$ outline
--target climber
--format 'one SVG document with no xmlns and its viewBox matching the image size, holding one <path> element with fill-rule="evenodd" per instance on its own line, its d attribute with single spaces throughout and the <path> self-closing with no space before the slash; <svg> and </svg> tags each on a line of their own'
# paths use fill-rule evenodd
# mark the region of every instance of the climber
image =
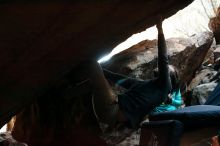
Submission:
<svg viewBox="0 0 220 146">
<path fill-rule="evenodd" d="M 168 60 L 166 44 L 162 28 L 162 20 L 157 24 L 158 36 L 158 77 L 154 79 L 148 80 L 140 80 L 131 78 L 111 72 L 101 68 L 99 64 L 95 61 L 91 61 L 86 62 L 84 67 L 84 71 L 89 79 L 92 86 L 93 96 L 93 105 L 96 116 L 99 122 L 107 124 L 110 127 L 114 127 L 116 123 L 125 123 L 128 127 L 133 128 L 137 128 L 144 117 L 146 115 L 153 109 L 157 106 L 161 104 L 167 97 L 171 90 L 171 83 L 169 69 L 168 64 Z M 126 88 L 127 90 L 121 94 L 115 95 L 106 79 L 108 79 L 114 82 L 118 82 L 122 86 Z M 83 66 L 83 64 L 80 65 Z"/>
</svg>

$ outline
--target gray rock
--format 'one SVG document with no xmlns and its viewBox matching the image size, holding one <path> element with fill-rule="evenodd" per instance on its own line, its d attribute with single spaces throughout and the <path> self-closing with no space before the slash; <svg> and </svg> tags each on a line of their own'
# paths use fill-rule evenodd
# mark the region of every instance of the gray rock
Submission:
<svg viewBox="0 0 220 146">
<path fill-rule="evenodd" d="M 201 84 L 208 83 L 209 83 L 212 78 L 217 74 L 217 71 L 215 71 L 211 68 L 206 68 L 202 70 L 201 70 L 196 73 L 195 78 L 194 77 L 188 87 L 188 90 L 191 90 L 195 87 Z"/>
<path fill-rule="evenodd" d="M 216 60 L 220 58 L 220 45 L 217 45 L 215 50 L 213 52 L 214 56 L 214 60 Z"/>
<path fill-rule="evenodd" d="M 191 103 L 192 105 L 203 104 L 205 103 L 210 94 L 214 89 L 217 85 L 217 84 L 214 80 L 213 82 L 202 84 L 199 85 L 194 88 L 193 90 Z"/>
</svg>

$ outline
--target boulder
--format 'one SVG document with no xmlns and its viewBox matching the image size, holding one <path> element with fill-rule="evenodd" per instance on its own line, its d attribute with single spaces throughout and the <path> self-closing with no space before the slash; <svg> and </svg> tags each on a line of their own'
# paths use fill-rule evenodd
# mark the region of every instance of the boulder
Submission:
<svg viewBox="0 0 220 146">
<path fill-rule="evenodd" d="M 196 72 L 195 77 L 196 78 L 193 78 L 191 82 L 188 86 L 187 89 L 190 90 L 194 90 L 192 89 L 201 84 L 209 83 L 217 73 L 217 71 L 215 71 L 210 67 L 208 68 L 206 68 Z"/>
<path fill-rule="evenodd" d="M 92 1 L 84 0 L 57 0 L 53 1 L 49 0 L 0 0 L 0 19 L 2 23 L 0 23 L 0 33 L 1 37 L 0 44 L 0 66 L 1 70 L 0 77 L 0 128 L 7 121 L 24 107 L 32 102 L 36 96 L 40 96 L 43 93 L 56 81 L 62 79 L 64 75 L 75 67 L 82 61 L 89 59 L 94 59 L 98 60 L 101 56 L 109 52 L 120 43 L 124 41 L 133 34 L 140 32 L 153 25 L 158 21 L 158 18 L 167 18 L 174 14 L 185 7 L 194 0 L 169 0 L 165 1 L 161 0 L 140 0 L 136 1 L 128 0 L 104 1 L 96 0 Z"/>
<path fill-rule="evenodd" d="M 214 89 L 217 85 L 217 82 L 213 81 L 213 82 L 202 84 L 201 84 L 197 86 L 193 89 L 192 96 L 191 105 L 204 104 L 209 96 L 210 94 Z"/>
<path fill-rule="evenodd" d="M 189 84 L 192 79 L 193 79 L 196 72 L 202 63 L 213 41 L 213 34 L 210 32 L 204 32 L 193 36 L 189 38 L 177 38 L 167 39 L 168 54 L 169 56 L 170 64 L 174 65 L 178 69 L 182 88 L 185 84 Z M 102 64 L 103 67 L 115 72 L 121 73 L 132 77 L 144 79 L 148 79 L 153 77 L 152 72 L 157 66 L 157 40 L 148 41 L 150 40 L 145 40 L 134 46 L 114 56 L 111 60 L 107 62 Z"/>
<path fill-rule="evenodd" d="M 0 126 L 4 125 L 10 118 L 21 111 L 24 107 L 26 108 L 18 120 L 18 124 L 15 124 L 18 128 L 17 134 L 21 141 L 25 141 L 29 145 L 53 146 L 58 145 L 103 145 L 96 142 L 100 140 L 98 134 L 94 134 L 94 130 L 88 130 L 89 124 L 96 125 L 88 120 L 80 121 L 81 117 L 80 109 L 82 101 L 66 101 L 61 95 L 66 94 L 65 90 L 67 87 L 50 89 L 58 82 L 60 83 L 67 74 L 83 61 L 90 59 L 97 60 L 103 55 L 109 52 L 117 45 L 125 40 L 133 34 L 140 32 L 153 25 L 158 21 L 158 18 L 167 18 L 186 6 L 194 0 L 169 0 L 165 1 L 161 0 L 144 0 L 134 1 L 130 0 L 104 1 L 97 1 L 77 0 L 73 1 L 65 0 L 30 0 L 7 0 L 9 1 L 2 0 L 0 3 L 0 21 L 0 33 L 1 37 L 0 49 L 1 53 L 0 58 L 0 66 L 1 70 L 0 77 Z M 30 110 L 38 98 L 44 104 L 36 110 Z M 77 112 L 73 116 L 75 123 L 68 119 L 72 114 L 70 109 Z M 51 120 L 47 122 L 47 125 L 41 121 L 43 117 L 47 117 Z M 52 92 L 51 99 L 44 98 L 48 92 Z M 54 112 L 53 119 L 47 116 L 50 112 Z M 53 110 L 56 109 L 62 113 L 56 114 Z M 80 77 L 80 72 L 76 72 L 76 77 Z M 89 117 L 90 121 L 98 122 Z M 68 105 L 73 102 L 76 106 Z M 65 124 L 59 124 L 61 120 Z M 67 127 L 74 127 L 73 129 L 65 128 Z M 47 128 L 48 125 L 54 128 Z M 48 145 L 48 141 L 53 143 Z M 58 125 L 63 128 L 56 127 Z M 85 118 L 87 116 L 81 115 Z M 59 95 L 54 93 L 60 93 Z"/>
</svg>

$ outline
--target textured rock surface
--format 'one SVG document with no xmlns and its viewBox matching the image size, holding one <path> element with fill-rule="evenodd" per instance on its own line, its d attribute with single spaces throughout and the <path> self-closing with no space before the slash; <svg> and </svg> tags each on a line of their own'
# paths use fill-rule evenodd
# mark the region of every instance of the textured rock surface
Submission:
<svg viewBox="0 0 220 146">
<path fill-rule="evenodd" d="M 97 59 L 133 34 L 142 31 L 156 23 L 159 17 L 167 18 L 186 6 L 194 0 L 169 0 L 165 1 L 161 0 L 141 0 L 137 1 L 127 0 L 97 1 L 92 2 L 87 0 L 76 1 L 62 0 L 51 1 L 23 0 L 12 0 L 6 1 L 4 0 L 0 2 L 0 31 L 1 38 L 0 41 L 0 66 L 1 70 L 0 77 L 0 127 L 13 115 L 19 111 L 34 98 L 41 95 L 54 81 L 59 79 L 81 61 L 87 59 Z"/>
<path fill-rule="evenodd" d="M 213 41 L 213 37 L 212 33 L 208 32 L 203 33 L 199 34 L 188 39 L 178 38 L 172 39 L 168 39 L 167 42 L 168 50 L 170 58 L 170 64 L 174 65 L 179 71 L 180 81 L 181 79 L 181 85 L 188 84 L 193 79 L 196 72 L 202 63 Z M 113 57 L 110 61 L 103 64 L 103 66 L 113 71 L 128 75 L 134 77 L 145 79 L 152 78 L 152 70 L 157 67 L 157 47 L 156 40 L 151 41 L 144 41 L 132 47 L 127 50 L 120 53 Z"/>
<path fill-rule="evenodd" d="M 217 71 L 215 71 L 211 68 L 205 68 L 207 69 L 202 69 L 202 70 L 196 73 L 195 78 L 194 77 L 188 87 L 188 90 L 191 90 L 195 87 L 201 84 L 204 84 L 210 82 L 210 78 L 211 80 L 214 76 L 215 74 L 216 76 Z"/>
<path fill-rule="evenodd" d="M 214 53 L 214 59 L 215 61 L 220 60 L 220 45 L 217 45 L 216 48 L 213 53 Z"/>
<path fill-rule="evenodd" d="M 212 82 L 199 85 L 194 88 L 193 87 L 192 98 L 191 103 L 192 105 L 203 104 L 205 103 L 210 94 L 214 89 L 217 85 L 218 84 L 214 81 Z"/>
<path fill-rule="evenodd" d="M 129 0 L 97 1 L 92 2 L 87 0 L 75 1 L 62 0 L 50 1 L 40 1 L 34 0 L 30 1 L 24 0 L 20 2 L 16 0 L 0 1 L 0 2 L 0 18 L 2 23 L 0 23 L 0 49 L 1 53 L 0 58 L 0 66 L 1 70 L 0 77 L 0 126 L 8 120 L 15 114 L 37 97 L 41 97 L 44 102 L 43 108 L 41 107 L 36 110 L 31 106 L 26 107 L 25 113 L 21 114 L 17 126 L 18 128 L 17 133 L 20 140 L 26 142 L 31 146 L 36 145 L 46 146 L 75 145 L 95 145 L 100 146 L 106 144 L 97 135 L 90 126 L 96 126 L 97 122 L 90 117 L 86 117 L 93 122 L 80 120 L 82 115 L 83 118 L 92 114 L 85 115 L 78 110 L 77 106 L 81 107 L 82 100 L 78 103 L 74 101 L 70 102 L 70 98 L 64 100 L 62 95 L 66 94 L 66 87 L 58 87 L 51 91 L 53 96 L 47 100 L 42 95 L 55 83 L 62 84 L 63 80 L 63 76 L 71 70 L 82 61 L 89 59 L 98 59 L 104 54 L 108 53 L 113 48 L 133 34 L 142 31 L 156 23 L 159 17 L 167 18 L 186 6 L 193 0 L 148 0 L 150 1 L 142 0 L 137 1 Z M 64 114 L 55 114 L 55 120 L 47 121 L 48 127 L 41 123 L 38 112 L 42 113 L 55 111 L 52 109 L 57 109 Z M 68 109 L 74 108 L 78 114 L 73 116 L 75 123 L 68 119 L 72 113 Z M 73 102 L 76 106 L 68 105 Z M 77 77 L 80 73 L 76 74 Z"/>
</svg>

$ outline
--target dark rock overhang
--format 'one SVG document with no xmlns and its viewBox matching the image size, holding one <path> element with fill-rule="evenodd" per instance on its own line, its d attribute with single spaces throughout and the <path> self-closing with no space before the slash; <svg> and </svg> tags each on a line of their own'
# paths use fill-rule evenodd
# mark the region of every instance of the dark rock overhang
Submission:
<svg viewBox="0 0 220 146">
<path fill-rule="evenodd" d="M 25 0 L 21 1 L 17 0 L 11 0 L 7 1 L 0 1 L 0 33 L 1 37 L 0 42 L 0 66 L 1 70 L 0 77 L 0 126 L 8 119 L 17 112 L 25 105 L 45 90 L 54 81 L 59 79 L 81 61 L 88 59 L 97 59 L 109 52 L 117 45 L 133 34 L 142 31 L 155 24 L 159 17 L 166 18 L 174 14 L 179 10 L 190 4 L 193 0 L 138 0 L 140 1 L 126 0 L 98 1 L 85 0 L 83 1 L 67 1 L 62 0 L 50 1 L 31 1 Z"/>
</svg>

